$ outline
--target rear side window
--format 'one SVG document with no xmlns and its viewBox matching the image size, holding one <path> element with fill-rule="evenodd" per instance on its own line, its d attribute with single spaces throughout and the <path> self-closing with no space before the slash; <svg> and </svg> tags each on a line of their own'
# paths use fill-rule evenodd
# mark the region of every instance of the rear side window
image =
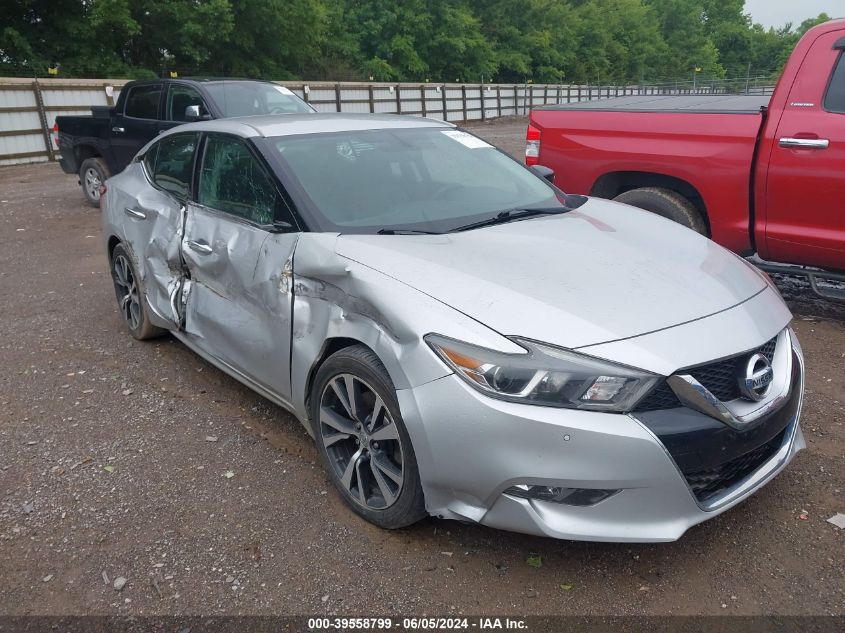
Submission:
<svg viewBox="0 0 845 633">
<path fill-rule="evenodd" d="M 125 109 L 125 116 L 146 119 L 157 119 L 162 87 L 160 84 L 139 86 L 131 88 L 127 98 Z"/>
<path fill-rule="evenodd" d="M 167 137 L 160 141 L 148 154 L 155 161 L 151 171 L 154 184 L 180 198 L 186 198 L 189 191 L 193 168 L 193 163 L 197 142 L 197 134 L 181 134 Z"/>
<path fill-rule="evenodd" d="M 845 113 L 845 53 L 841 53 L 835 67 L 825 96 L 824 105 L 826 111 L 839 113 Z"/>
<path fill-rule="evenodd" d="M 259 224 L 270 224 L 274 221 L 276 209 L 280 202 L 280 198 L 272 180 L 244 143 L 234 139 L 218 136 L 211 136 L 207 141 L 200 178 L 197 200 L 202 205 L 253 221 Z"/>
</svg>

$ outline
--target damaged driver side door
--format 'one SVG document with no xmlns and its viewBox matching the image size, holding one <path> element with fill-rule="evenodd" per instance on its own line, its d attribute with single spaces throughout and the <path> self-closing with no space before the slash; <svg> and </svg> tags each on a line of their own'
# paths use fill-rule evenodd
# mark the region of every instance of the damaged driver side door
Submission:
<svg viewBox="0 0 845 633">
<path fill-rule="evenodd" d="M 183 253 L 189 276 L 185 299 L 185 337 L 194 346 L 272 399 L 285 405 L 290 403 L 290 355 L 292 298 L 290 288 L 290 265 L 299 234 L 293 218 L 271 175 L 245 140 L 216 132 L 206 137 L 199 168 L 197 193 L 187 209 Z"/>
<path fill-rule="evenodd" d="M 179 329 L 181 325 L 180 301 L 185 272 L 181 252 L 187 201 L 189 197 L 198 139 L 196 132 L 169 136 L 151 146 L 139 163 L 129 167 L 143 170 L 146 178 L 153 186 L 147 186 L 143 179 L 138 179 L 138 191 L 129 191 L 122 202 L 124 234 L 136 256 L 136 262 L 146 293 L 147 304 L 160 322 L 171 329 Z"/>
</svg>

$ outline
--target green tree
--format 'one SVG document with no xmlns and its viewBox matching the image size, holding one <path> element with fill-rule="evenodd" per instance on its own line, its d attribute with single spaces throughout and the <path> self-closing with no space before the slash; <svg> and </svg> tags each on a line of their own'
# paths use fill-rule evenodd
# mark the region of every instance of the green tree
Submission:
<svg viewBox="0 0 845 633">
<path fill-rule="evenodd" d="M 365 71 L 377 80 L 408 80 L 425 78 L 429 66 L 422 58 L 417 49 L 417 39 L 429 37 L 431 32 L 431 20 L 423 0 L 411 0 L 396 2 L 389 0 L 349 0 L 347 7 L 347 20 L 356 28 Z"/>
<path fill-rule="evenodd" d="M 660 68 L 667 53 L 667 47 L 660 32 L 660 25 L 653 10 L 639 0 L 588 0 L 579 7 L 580 27 L 578 36 L 577 65 L 571 74 L 578 83 L 623 83 L 627 81 L 638 81 L 643 78 L 655 79 L 655 68 Z"/>
<path fill-rule="evenodd" d="M 773 30 L 752 23 L 744 11 L 744 0 L 381 0 L 5 0 L 0 3 L 0 72 L 7 74 L 45 75 L 48 67 L 59 64 L 61 76 L 153 76 L 172 69 L 184 74 L 234 75 L 276 79 L 294 78 L 456 81 L 547 82 L 607 83 L 691 79 L 697 68 L 703 80 L 726 75 L 743 77 L 750 67 L 753 75 L 777 75 L 798 39 L 811 27 L 829 18 L 825 14 Z"/>
<path fill-rule="evenodd" d="M 660 32 L 668 48 L 669 54 L 664 56 L 659 72 L 666 79 L 691 79 L 698 68 L 703 77 L 723 77 L 726 70 L 719 64 L 719 51 L 707 31 L 705 6 L 702 0 L 643 0 L 652 7 L 660 22 Z"/>
<path fill-rule="evenodd" d="M 313 66 L 313 60 L 320 56 L 322 43 L 325 36 L 327 14 L 323 4 L 315 0 L 239 0 L 230 3 L 232 24 L 225 36 L 217 39 L 212 50 L 214 54 L 204 65 L 213 74 L 271 79 L 290 79 L 304 76 L 305 72 Z"/>
<path fill-rule="evenodd" d="M 477 82 L 483 77 L 489 82 L 498 68 L 492 46 L 482 33 L 480 22 L 465 3 L 459 0 L 429 0 L 427 4 L 430 17 L 430 35 L 421 41 L 418 46 L 420 56 L 425 60 L 428 67 L 427 76 Z"/>
<path fill-rule="evenodd" d="M 728 77 L 738 77 L 746 74 L 748 65 L 751 61 L 751 22 L 750 17 L 744 13 L 745 0 L 704 0 L 703 5 L 705 20 L 705 30 L 718 52 L 718 62 L 725 70 Z"/>
</svg>

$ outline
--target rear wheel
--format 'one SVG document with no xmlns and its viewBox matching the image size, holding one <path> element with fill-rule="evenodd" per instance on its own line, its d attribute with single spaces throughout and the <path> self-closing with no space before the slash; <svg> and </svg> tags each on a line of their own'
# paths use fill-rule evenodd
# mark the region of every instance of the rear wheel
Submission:
<svg viewBox="0 0 845 633">
<path fill-rule="evenodd" d="M 329 357 L 317 372 L 311 392 L 311 417 L 318 450 L 333 483 L 347 504 L 359 515 L 380 527 L 393 529 L 411 525 L 426 515 L 424 499 L 413 449 L 401 416 L 393 384 L 383 365 L 370 350 L 362 346 L 354 346 L 340 351 Z"/>
<path fill-rule="evenodd" d="M 632 205 L 674 221 L 703 235 L 707 235 L 707 226 L 705 220 L 696 208 L 688 199 L 674 191 L 667 189 L 650 187 L 630 190 L 618 196 L 614 200 L 621 203 Z"/>
<path fill-rule="evenodd" d="M 153 325 L 150 321 L 143 285 L 137 273 L 130 254 L 123 244 L 118 244 L 113 250 L 111 262 L 111 270 L 118 306 L 124 321 L 133 337 L 139 340 L 143 340 L 159 336 L 166 331 Z"/>
<path fill-rule="evenodd" d="M 100 187 L 110 175 L 107 167 L 102 159 L 98 157 L 91 157 L 82 162 L 79 173 L 79 178 L 81 186 L 87 200 L 91 206 L 98 207 L 100 199 Z"/>
</svg>

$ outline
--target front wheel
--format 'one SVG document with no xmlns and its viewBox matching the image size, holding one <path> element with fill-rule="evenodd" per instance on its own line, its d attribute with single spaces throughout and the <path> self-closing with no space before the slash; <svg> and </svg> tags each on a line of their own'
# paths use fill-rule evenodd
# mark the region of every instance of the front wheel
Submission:
<svg viewBox="0 0 845 633">
<path fill-rule="evenodd" d="M 100 199 L 100 187 L 110 175 L 107 167 L 102 159 L 98 157 L 91 157 L 82 162 L 79 173 L 79 178 L 82 189 L 89 204 L 94 207 L 98 207 Z"/>
<path fill-rule="evenodd" d="M 312 387 L 310 411 L 317 447 L 330 478 L 346 503 L 359 515 L 382 528 L 393 529 L 413 524 L 425 516 L 424 499 L 413 449 L 399 409 L 394 386 L 382 363 L 370 350 L 362 346 L 354 346 L 335 353 L 319 368 Z"/>
</svg>

